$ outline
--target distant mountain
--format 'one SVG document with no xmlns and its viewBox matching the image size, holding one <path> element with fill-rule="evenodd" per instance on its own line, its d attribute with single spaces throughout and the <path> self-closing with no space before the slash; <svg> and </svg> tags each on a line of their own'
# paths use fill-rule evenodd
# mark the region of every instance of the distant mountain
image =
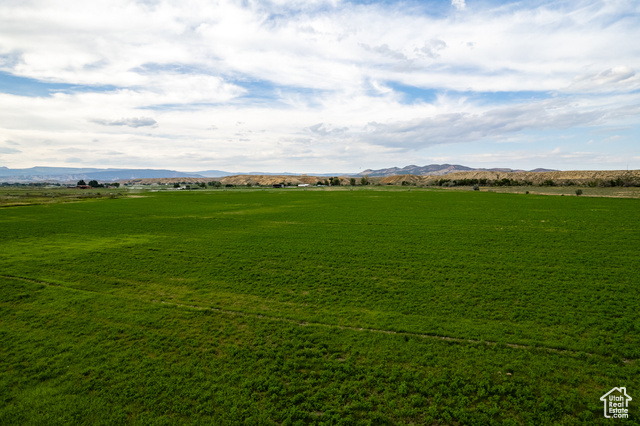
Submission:
<svg viewBox="0 0 640 426">
<path fill-rule="evenodd" d="M 87 173 L 87 178 L 90 179 L 114 181 L 128 179 L 153 178 L 187 177 L 185 176 L 194 177 L 205 177 L 199 174 L 191 172 L 183 172 L 171 170 L 155 169 L 124 169 L 120 170 L 111 170 L 91 173 Z"/>
<path fill-rule="evenodd" d="M 522 172 L 526 170 L 503 168 L 492 168 L 488 169 L 482 168 L 473 168 L 461 165 L 441 164 L 442 165 L 432 164 L 431 165 L 421 166 L 411 165 L 401 168 L 395 167 L 376 170 L 369 169 L 357 174 L 360 176 L 380 177 L 406 174 L 424 176 L 438 176 L 456 172 L 471 171 L 511 172 Z M 558 170 L 538 168 L 530 171 L 535 172 L 557 171 Z"/>
<path fill-rule="evenodd" d="M 0 177 L 11 176 L 13 177 L 18 176 L 44 176 L 64 174 L 73 174 L 88 173 L 100 171 L 111 170 L 109 169 L 87 168 L 50 167 L 35 167 L 24 169 L 10 169 L 6 167 L 0 167 Z"/>
<path fill-rule="evenodd" d="M 230 173 L 225 171 L 217 170 L 205 170 L 207 171 L 202 171 L 194 172 L 194 173 L 204 177 L 221 177 L 233 175 L 233 173 Z"/>
<path fill-rule="evenodd" d="M 209 170 L 203 171 L 194 172 L 205 177 L 220 177 L 242 175 L 298 175 L 295 173 L 279 173 L 257 172 L 229 172 L 218 170 Z"/>
<path fill-rule="evenodd" d="M 82 180 L 114 181 L 128 179 L 153 178 L 188 177 L 204 177 L 194 172 L 181 172 L 172 170 L 152 169 L 109 169 L 87 168 L 68 168 L 46 167 L 36 167 L 25 169 L 11 169 L 4 167 L 0 167 L 0 180 L 11 182 L 40 182 L 49 181 L 72 182 Z"/>
<path fill-rule="evenodd" d="M 235 172 L 228 172 L 220 170 L 209 170 L 194 172 L 185 172 L 162 169 L 148 169 L 92 168 L 48 167 L 35 167 L 23 169 L 12 169 L 5 167 L 0 167 L 0 181 L 9 182 L 71 182 L 95 180 L 102 182 L 107 182 L 123 180 L 146 179 L 156 179 L 180 177 L 207 178 L 219 178 L 237 175 L 272 175 L 276 176 L 287 175 L 294 176 L 300 173 Z M 352 173 L 323 173 L 316 176 L 331 176 L 356 175 Z"/>
<path fill-rule="evenodd" d="M 229 176 L 248 175 L 271 176 L 299 176 L 303 173 L 279 172 L 275 173 L 271 172 L 228 172 L 217 170 L 208 170 L 206 171 L 202 171 L 194 172 L 200 175 L 206 177 L 224 177 Z M 313 173 L 314 176 L 334 176 L 357 175 L 352 173 Z"/>
<path fill-rule="evenodd" d="M 185 172 L 163 169 L 126 169 L 108 168 L 104 169 L 96 168 L 44 167 L 35 167 L 23 169 L 12 169 L 5 167 L 0 167 L 0 181 L 9 182 L 71 182 L 95 180 L 104 182 L 124 180 L 143 179 L 155 179 L 181 177 L 206 178 L 219 178 L 238 175 L 252 175 L 297 176 L 301 173 L 236 172 L 229 172 L 218 170 L 209 170 L 194 172 Z M 443 164 L 441 165 L 433 164 L 425 166 L 412 165 L 401 168 L 395 167 L 376 170 L 368 169 L 360 173 L 314 173 L 313 176 L 360 176 L 381 177 L 408 174 L 422 176 L 439 176 L 455 172 L 468 171 L 517 172 L 525 171 L 506 168 L 494 168 L 490 169 L 474 168 L 458 165 Z M 539 168 L 530 171 L 535 172 L 556 171 L 556 170 Z"/>
</svg>

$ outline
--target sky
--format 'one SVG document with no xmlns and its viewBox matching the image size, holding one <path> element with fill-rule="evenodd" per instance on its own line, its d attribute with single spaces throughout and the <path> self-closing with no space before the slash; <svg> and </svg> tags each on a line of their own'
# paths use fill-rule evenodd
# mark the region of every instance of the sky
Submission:
<svg viewBox="0 0 640 426">
<path fill-rule="evenodd" d="M 159 168 L 188 171 L 327 173 L 445 163 L 487 168 L 590 170 L 640 169 L 640 3 L 636 0 L 538 0 L 516 1 L 476 0 L 403 1 L 345 0 L 0 0 L 0 166 L 19 168 L 38 166 L 117 168 Z"/>
</svg>

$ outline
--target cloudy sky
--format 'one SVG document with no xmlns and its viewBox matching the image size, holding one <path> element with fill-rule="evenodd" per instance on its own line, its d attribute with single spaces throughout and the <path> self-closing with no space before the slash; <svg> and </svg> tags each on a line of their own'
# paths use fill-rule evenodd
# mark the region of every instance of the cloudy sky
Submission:
<svg viewBox="0 0 640 426">
<path fill-rule="evenodd" d="M 452 163 L 476 167 L 583 169 L 640 169 L 640 3 L 636 0 L 548 0 L 504 1 L 489 0 L 386 1 L 362 0 L 0 0 L 0 166 L 19 168 L 38 166 L 165 168 L 187 171 L 207 170 L 285 172 L 351 172 L 411 164 Z"/>
</svg>

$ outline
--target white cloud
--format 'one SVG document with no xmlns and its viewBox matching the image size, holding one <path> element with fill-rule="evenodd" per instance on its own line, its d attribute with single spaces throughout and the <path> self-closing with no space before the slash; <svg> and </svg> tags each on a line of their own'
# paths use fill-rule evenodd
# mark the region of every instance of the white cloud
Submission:
<svg viewBox="0 0 640 426">
<path fill-rule="evenodd" d="M 466 8 L 464 0 L 452 0 L 449 15 L 430 15 L 423 5 L 376 3 L 366 5 L 327 0 L 217 1 L 200 0 L 168 1 L 99 0 L 89 3 L 72 0 L 37 0 L 0 3 L 0 71 L 44 82 L 72 85 L 46 96 L 35 97 L 0 94 L 0 137 L 21 143 L 20 157 L 26 166 L 40 158 L 56 158 L 57 153 L 42 141 L 77 148 L 95 138 L 140 162 L 140 152 L 153 145 L 153 152 L 142 159 L 172 168 L 177 144 L 188 153 L 215 152 L 201 159 L 241 160 L 252 166 L 254 157 L 275 168 L 294 160 L 307 165 L 331 164 L 338 150 L 345 165 L 358 163 L 358 155 L 385 161 L 403 152 L 481 140 L 508 140 L 520 132 L 553 129 L 562 130 L 617 123 L 636 128 L 640 85 L 639 4 L 634 2 L 602 2 L 591 0 L 565 3 L 539 2 L 529 8 L 526 2 L 514 2 L 491 9 L 474 5 L 472 13 L 455 13 Z M 433 92 L 433 99 L 421 100 L 410 88 Z M 531 100 L 520 94 L 514 100 L 499 93 L 532 91 Z M 408 92 L 400 92 L 393 83 L 409 86 Z M 622 139 L 611 142 L 625 149 Z M 240 131 L 234 123 L 245 122 Z"/>
<path fill-rule="evenodd" d="M 111 120 L 97 119 L 91 120 L 96 123 L 107 126 L 126 126 L 136 128 L 141 127 L 152 126 L 156 126 L 157 122 L 152 118 L 146 117 L 134 118 L 123 118 L 116 120 Z"/>
<path fill-rule="evenodd" d="M 0 146 L 0 154 L 14 154 L 21 153 L 21 151 L 17 149 L 8 147 L 4 147 Z"/>
<path fill-rule="evenodd" d="M 451 0 L 451 4 L 458 10 L 463 10 L 467 7 L 466 6 L 465 0 Z"/>
<path fill-rule="evenodd" d="M 632 91 L 640 89 L 640 78 L 630 66 L 620 65 L 602 71 L 598 73 L 581 75 L 575 77 L 573 83 L 569 86 L 568 90 L 581 92 L 600 91 L 608 91 L 612 92 L 627 91 Z"/>
</svg>

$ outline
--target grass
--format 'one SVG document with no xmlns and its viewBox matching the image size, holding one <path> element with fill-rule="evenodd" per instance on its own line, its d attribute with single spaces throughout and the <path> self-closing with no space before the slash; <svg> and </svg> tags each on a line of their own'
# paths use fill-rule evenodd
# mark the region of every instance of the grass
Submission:
<svg viewBox="0 0 640 426">
<path fill-rule="evenodd" d="M 576 196 L 576 190 L 580 189 L 584 192 L 579 196 L 592 197 L 634 198 L 640 198 L 640 187 L 595 187 L 573 186 L 539 187 L 541 186 L 526 186 L 514 187 L 505 186 L 501 187 L 484 187 L 481 189 L 499 193 L 526 193 L 527 190 L 531 194 L 553 195 Z M 457 188 L 469 189 L 470 188 L 458 187 Z"/>
<path fill-rule="evenodd" d="M 55 188 L 41 187 L 37 188 L 21 187 L 0 187 L 0 208 L 5 207 L 27 206 L 32 205 L 95 200 L 106 198 L 119 198 L 126 194 L 126 190 L 110 189 L 102 189 L 96 188 L 89 190 L 65 188 Z"/>
<path fill-rule="evenodd" d="M 0 328 L 5 345 L 0 353 L 2 373 L 0 423 L 106 423 L 160 424 L 209 422 L 235 424 L 493 424 L 596 424 L 603 421 L 599 397 L 616 385 L 637 390 L 640 326 L 636 310 L 640 303 L 638 282 L 640 233 L 637 223 L 638 200 L 429 190 L 377 191 L 232 191 L 149 193 L 143 198 L 103 199 L 99 202 L 40 205 L 0 209 L 0 263 L 1 273 Z"/>
</svg>

